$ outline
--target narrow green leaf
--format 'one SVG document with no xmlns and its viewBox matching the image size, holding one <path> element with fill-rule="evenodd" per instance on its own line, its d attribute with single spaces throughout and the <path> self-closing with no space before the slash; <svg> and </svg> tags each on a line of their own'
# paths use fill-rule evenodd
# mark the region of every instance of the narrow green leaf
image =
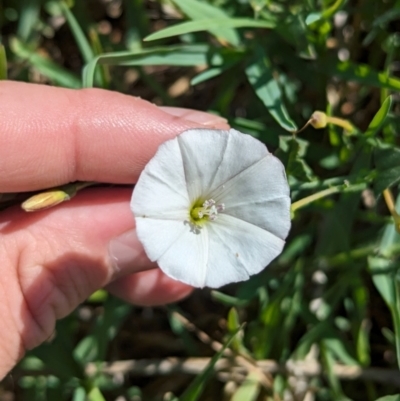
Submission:
<svg viewBox="0 0 400 401">
<path fill-rule="evenodd" d="M 95 70 L 97 64 L 128 66 L 153 65 L 166 65 L 189 66 L 208 65 L 219 66 L 232 61 L 241 59 L 243 54 L 241 51 L 233 51 L 229 49 L 221 49 L 213 48 L 208 45 L 198 44 L 194 45 L 183 45 L 164 47 L 160 47 L 138 51 L 116 52 L 100 55 L 96 57 L 84 67 L 82 80 L 84 88 L 93 86 L 93 78 Z"/>
<path fill-rule="evenodd" d="M 131 306 L 121 301 L 114 297 L 110 297 L 103 303 L 103 314 L 97 317 L 94 327 L 89 334 L 82 339 L 75 348 L 73 352 L 74 358 L 83 365 L 89 362 L 105 360 L 109 343 L 114 338 L 127 315 L 131 309 Z"/>
<path fill-rule="evenodd" d="M 383 125 L 391 109 L 392 103 L 392 97 L 390 96 L 385 99 L 380 108 L 373 118 L 368 127 L 365 133 L 366 138 L 367 137 L 373 137 L 379 132 Z"/>
<path fill-rule="evenodd" d="M 4 45 L 0 44 L 0 80 L 6 80 L 7 78 L 7 59 Z"/>
<path fill-rule="evenodd" d="M 327 320 L 316 324 L 305 333 L 297 343 L 296 348 L 293 354 L 295 358 L 300 359 L 304 359 L 309 352 L 313 344 L 318 343 L 324 338 L 329 337 L 335 330 L 331 325 L 329 321 Z"/>
<path fill-rule="evenodd" d="M 282 127 L 288 131 L 296 131 L 297 127 L 290 117 L 283 102 L 282 95 L 278 82 L 274 77 L 270 61 L 264 51 L 261 47 L 257 47 L 252 61 L 246 69 L 246 74 L 250 83 L 258 96 L 264 104 L 271 115 Z"/>
<path fill-rule="evenodd" d="M 336 400 L 345 401 L 350 401 L 350 399 L 346 398 L 343 393 L 340 382 L 338 378 L 335 374 L 333 368 L 335 361 L 334 355 L 330 349 L 325 346 L 325 341 L 320 341 L 320 349 L 321 357 L 324 369 L 324 373 L 326 373 L 326 377 L 332 392 L 332 399 Z"/>
<path fill-rule="evenodd" d="M 73 353 L 74 359 L 78 361 L 82 366 L 86 363 L 93 361 L 97 361 L 100 360 L 98 356 L 99 354 L 99 348 L 97 340 L 94 335 L 86 335 L 78 344 L 75 348 Z"/>
<path fill-rule="evenodd" d="M 169 322 L 170 326 L 172 330 L 175 335 L 179 336 L 181 342 L 187 354 L 192 355 L 198 355 L 199 351 L 198 345 L 187 328 L 178 317 L 181 312 L 175 304 L 167 306 Z"/>
<path fill-rule="evenodd" d="M 356 366 L 360 364 L 358 362 L 355 358 L 350 352 L 349 347 L 346 347 L 346 342 L 344 342 L 342 338 L 337 335 L 334 335 L 330 338 L 326 338 L 324 341 L 325 345 L 334 355 L 338 361 L 346 365 L 352 365 Z"/>
<path fill-rule="evenodd" d="M 93 387 L 87 395 L 87 400 L 90 401 L 106 401 L 105 397 L 103 395 L 98 387 Z"/>
<path fill-rule="evenodd" d="M 288 172 L 289 171 L 291 176 L 296 177 L 299 181 L 306 182 L 310 182 L 316 179 L 313 175 L 311 168 L 307 165 L 305 161 L 299 158 L 295 158 L 291 160 L 290 161 L 288 168 Z"/>
<path fill-rule="evenodd" d="M 347 81 L 355 81 L 366 85 L 391 89 L 396 91 L 400 91 L 400 79 L 388 76 L 387 72 L 378 72 L 372 69 L 369 65 L 363 64 L 357 64 L 350 62 L 338 62 L 336 63 L 330 63 L 323 66 L 324 72 L 330 75 L 335 75 Z"/>
<path fill-rule="evenodd" d="M 228 58 L 225 63 L 221 66 L 212 67 L 204 71 L 192 78 L 191 83 L 194 86 L 200 83 L 204 82 L 208 80 L 216 77 L 220 75 L 243 59 L 242 54 L 233 54 L 232 61 Z M 239 56 L 240 57 L 236 57 L 234 56 Z"/>
<path fill-rule="evenodd" d="M 400 369 L 400 279 L 398 273 L 394 280 L 395 292 L 395 302 L 393 307 L 391 311 L 392 312 L 392 316 L 394 328 L 396 350 L 397 364 Z"/>
<path fill-rule="evenodd" d="M 215 290 L 214 289 L 211 293 L 212 298 L 224 305 L 229 306 L 242 307 L 247 305 L 251 300 L 252 299 L 244 299 L 236 297 L 231 296 Z M 253 297 L 257 295 L 252 293 Z"/>
<path fill-rule="evenodd" d="M 59 4 L 63 14 L 67 21 L 71 31 L 74 37 L 81 54 L 83 58 L 86 63 L 90 62 L 94 57 L 94 53 L 88 40 L 86 36 L 75 17 L 63 0 L 61 0 Z"/>
<path fill-rule="evenodd" d="M 192 32 L 209 31 L 217 26 L 220 28 L 263 28 L 270 29 L 276 27 L 276 22 L 272 20 L 271 21 L 263 20 L 254 20 L 246 18 L 233 18 L 229 19 L 219 18 L 213 18 L 211 19 L 206 19 L 181 23 L 164 29 L 154 33 L 144 38 L 144 41 L 150 41 L 181 35 Z"/>
<path fill-rule="evenodd" d="M 216 77 L 222 74 L 226 69 L 227 68 L 221 67 L 213 67 L 203 71 L 191 79 L 191 85 L 194 86 Z"/>
<path fill-rule="evenodd" d="M 240 323 L 240 318 L 237 310 L 233 307 L 228 311 L 227 324 L 227 328 L 229 333 L 236 333 L 238 329 L 240 329 L 241 324 Z M 243 354 L 249 354 L 243 342 L 244 335 L 243 331 L 236 335 L 232 342 L 231 347 L 234 351 Z"/>
<path fill-rule="evenodd" d="M 256 401 L 260 391 L 261 386 L 260 385 L 260 373 L 256 371 L 248 373 L 245 379 L 235 392 L 230 401 Z"/>
<path fill-rule="evenodd" d="M 19 57 L 26 60 L 36 69 L 42 74 L 47 77 L 56 84 L 64 87 L 73 88 L 80 88 L 81 86 L 80 80 L 72 73 L 56 64 L 52 60 L 34 52 L 16 38 L 10 38 L 10 47 L 13 53 Z"/>
<path fill-rule="evenodd" d="M 132 50 L 139 51 L 142 47 L 142 38 L 148 34 L 149 30 L 149 14 L 146 12 L 145 3 L 143 0 L 124 0 L 125 29 L 125 40 L 126 48 Z"/>
<path fill-rule="evenodd" d="M 391 250 L 395 245 L 400 243 L 400 236 L 396 231 L 393 223 L 386 224 L 386 226 L 378 248 L 379 254 L 383 256 L 379 258 L 374 258 L 370 257 L 368 261 L 373 281 L 375 285 L 391 312 L 394 328 L 397 362 L 400 367 L 400 281 L 398 273 L 398 263 L 393 265 Z M 397 197 L 395 208 L 399 211 L 400 205 L 400 196 Z M 376 274 L 380 270 L 382 274 Z M 395 266 L 395 270 L 391 268 Z"/>
<path fill-rule="evenodd" d="M 58 322 L 56 328 L 57 335 L 51 343 L 46 342 L 31 352 L 43 362 L 49 372 L 64 380 L 69 380 L 75 377 L 82 379 L 84 376 L 84 369 L 74 358 L 72 353 L 73 347 L 74 329 L 75 317 L 72 315 Z M 57 358 L 53 357 L 57 354 Z"/>
<path fill-rule="evenodd" d="M 317 239 L 316 252 L 317 255 L 333 255 L 339 252 L 347 252 L 351 250 L 351 246 L 353 234 L 353 226 L 356 216 L 356 212 L 359 206 L 360 200 L 360 194 L 356 192 L 348 192 L 344 191 L 332 209 L 324 213 L 323 229 Z M 353 181 L 357 177 L 364 177 L 371 169 L 371 147 L 361 138 L 356 145 L 357 155 L 352 166 L 350 175 Z M 354 190 L 359 191 L 363 190 L 358 185 L 354 185 Z M 363 184 L 365 184 L 365 180 L 362 178 Z M 358 184 L 357 180 L 354 184 Z"/>
<path fill-rule="evenodd" d="M 230 19 L 229 15 L 224 12 L 222 8 L 214 6 L 205 2 L 201 2 L 194 0 L 172 0 L 182 11 L 187 16 L 194 21 L 202 20 L 212 18 Z M 231 28 L 220 28 L 218 24 L 216 27 L 210 28 L 209 32 L 218 38 L 222 38 L 230 44 L 234 46 L 238 46 L 240 44 L 240 40 L 239 36 L 235 30 Z"/>
<path fill-rule="evenodd" d="M 279 139 L 280 143 L 279 148 L 275 154 L 283 163 L 285 167 L 287 175 L 295 177 L 299 180 L 303 182 L 310 182 L 315 179 L 314 175 L 310 167 L 306 163 L 303 158 L 305 154 L 308 145 L 307 141 L 302 140 L 292 137 L 281 136 Z"/>
<path fill-rule="evenodd" d="M 374 150 L 374 160 L 376 167 L 376 176 L 374 180 L 374 191 L 377 196 L 379 196 L 383 190 L 396 184 L 400 181 L 400 149 L 396 147 L 386 144 L 380 143 Z"/>
<path fill-rule="evenodd" d="M 306 17 L 305 21 L 306 25 L 310 25 L 318 21 L 322 18 L 322 13 L 320 12 L 312 12 Z"/>
<path fill-rule="evenodd" d="M 318 12 L 313 12 L 309 14 L 306 18 L 306 24 L 309 25 L 321 20 L 326 20 L 331 18 L 344 4 L 347 0 L 336 0 L 330 7 L 322 11 Z"/>
<path fill-rule="evenodd" d="M 87 401 L 85 400 L 86 396 L 86 392 L 84 388 L 85 387 L 80 386 L 75 389 L 73 394 L 72 401 Z"/>
<path fill-rule="evenodd" d="M 18 38 L 25 42 L 29 39 L 35 26 L 38 22 L 40 13 L 41 0 L 23 0 L 19 2 L 20 4 L 20 12 L 18 22 L 17 34 Z"/>
<path fill-rule="evenodd" d="M 240 320 L 239 315 L 236 309 L 235 308 L 231 308 L 228 313 L 227 323 L 227 327 L 230 332 L 236 332 L 240 326 Z"/>
<path fill-rule="evenodd" d="M 382 397 L 381 397 L 378 399 L 374 401 L 400 401 L 400 394 L 396 394 L 394 395 L 390 395 Z"/>
<path fill-rule="evenodd" d="M 230 336 L 221 349 L 221 350 L 214 355 L 209 363 L 202 373 L 196 377 L 182 395 L 179 400 L 182 401 L 194 401 L 198 400 L 202 393 L 205 387 L 206 383 L 210 378 L 213 374 L 214 367 L 218 360 L 222 357 L 225 350 L 230 344 L 242 328 L 239 328 Z"/>
</svg>

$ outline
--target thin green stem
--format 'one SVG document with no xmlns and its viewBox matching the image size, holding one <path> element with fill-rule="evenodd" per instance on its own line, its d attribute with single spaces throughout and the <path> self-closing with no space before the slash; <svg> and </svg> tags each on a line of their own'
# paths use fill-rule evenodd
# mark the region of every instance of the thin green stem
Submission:
<svg viewBox="0 0 400 401">
<path fill-rule="evenodd" d="M 291 212 L 293 213 L 297 210 L 315 201 L 338 192 L 343 188 L 343 185 L 332 187 L 306 197 L 291 204 Z"/>
</svg>

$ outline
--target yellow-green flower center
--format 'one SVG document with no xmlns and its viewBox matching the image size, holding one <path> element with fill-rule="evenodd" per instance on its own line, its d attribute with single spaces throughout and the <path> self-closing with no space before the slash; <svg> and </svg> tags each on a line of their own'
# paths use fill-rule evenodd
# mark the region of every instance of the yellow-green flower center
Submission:
<svg viewBox="0 0 400 401">
<path fill-rule="evenodd" d="M 192 222 L 196 224 L 201 223 L 208 220 L 213 221 L 217 219 L 219 213 L 220 213 L 225 209 L 225 205 L 222 203 L 217 205 L 213 199 L 206 200 L 204 201 L 200 199 L 194 203 L 190 211 L 190 215 Z"/>
</svg>

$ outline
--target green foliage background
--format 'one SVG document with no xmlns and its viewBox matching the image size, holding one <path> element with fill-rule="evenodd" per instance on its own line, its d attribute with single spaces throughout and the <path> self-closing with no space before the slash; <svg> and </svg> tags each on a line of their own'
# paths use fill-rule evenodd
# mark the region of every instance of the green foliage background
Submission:
<svg viewBox="0 0 400 401">
<path fill-rule="evenodd" d="M 396 0 L 152 0 L 99 0 L 68 2 L 53 0 L 4 0 L 1 4 L 2 43 L 0 77 L 12 79 L 76 88 L 97 86 L 139 96 L 159 104 L 208 110 L 227 118 L 233 127 L 261 139 L 285 164 L 295 207 L 292 230 L 283 254 L 261 274 L 244 283 L 213 291 L 198 291 L 180 305 L 142 309 L 129 306 L 99 291 L 74 313 L 59 323 L 54 339 L 30 353 L 0 387 L 0 400 L 131 400 L 228 400 L 235 401 L 268 400 L 371 400 L 391 401 L 400 399 L 400 295 L 399 257 L 400 237 L 380 193 L 390 186 L 396 198 L 400 178 L 399 103 L 400 1 Z M 208 365 L 196 378 L 182 365 L 166 371 L 127 367 L 110 373 L 104 369 L 105 362 L 154 358 L 159 362 L 170 355 L 186 359 L 191 367 L 203 357 Z M 309 126 L 296 136 L 292 132 L 304 125 L 316 109 L 342 120 L 318 130 Z M 211 347 L 194 325 L 224 346 Z M 268 363 L 282 366 L 266 374 Z"/>
</svg>

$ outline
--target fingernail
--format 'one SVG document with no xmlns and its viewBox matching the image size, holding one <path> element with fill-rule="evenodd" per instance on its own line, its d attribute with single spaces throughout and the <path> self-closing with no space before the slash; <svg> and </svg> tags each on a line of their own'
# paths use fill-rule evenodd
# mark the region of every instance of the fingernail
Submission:
<svg viewBox="0 0 400 401">
<path fill-rule="evenodd" d="M 200 111 L 179 108 L 169 107 L 164 107 L 161 107 L 161 109 L 169 114 L 179 117 L 188 121 L 194 122 L 202 125 L 209 126 L 217 126 L 221 128 L 229 128 L 229 126 L 226 119 L 222 117 L 204 112 Z"/>
<path fill-rule="evenodd" d="M 154 268 L 156 264 L 151 262 L 147 257 L 139 241 L 135 230 L 130 230 L 111 240 L 108 246 L 108 252 L 111 263 L 114 270 L 112 280 L 116 279 L 131 273 L 147 270 Z"/>
</svg>

